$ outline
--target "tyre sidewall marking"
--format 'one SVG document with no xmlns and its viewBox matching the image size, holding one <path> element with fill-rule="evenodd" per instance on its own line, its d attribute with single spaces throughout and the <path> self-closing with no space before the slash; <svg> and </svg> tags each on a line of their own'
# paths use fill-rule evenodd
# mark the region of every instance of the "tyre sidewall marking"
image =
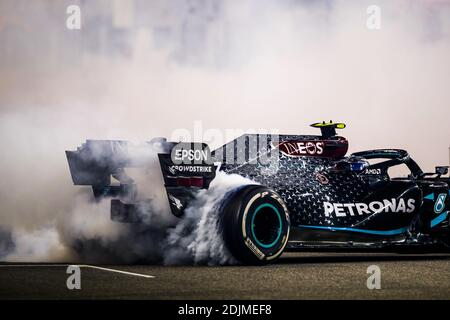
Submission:
<svg viewBox="0 0 450 320">
<path fill-rule="evenodd" d="M 254 201 L 260 197 L 261 197 L 261 193 L 257 193 L 256 195 L 252 197 L 245 208 L 243 215 L 242 222 L 242 233 L 245 241 L 246 237 L 247 239 L 246 226 L 245 222 L 246 220 L 247 214 L 250 208 Z"/>
<path fill-rule="evenodd" d="M 287 225 L 286 230 L 287 230 L 286 235 L 283 236 L 282 241 L 282 245 L 279 251 L 274 254 L 274 255 L 267 257 L 267 260 L 271 260 L 276 258 L 277 257 L 283 252 L 285 247 L 287 244 L 289 238 L 290 228 L 290 219 L 289 215 L 288 210 L 285 204 L 281 199 L 280 197 L 275 194 L 272 194 L 271 197 L 277 201 L 283 207 L 286 217 L 286 221 Z"/>
</svg>

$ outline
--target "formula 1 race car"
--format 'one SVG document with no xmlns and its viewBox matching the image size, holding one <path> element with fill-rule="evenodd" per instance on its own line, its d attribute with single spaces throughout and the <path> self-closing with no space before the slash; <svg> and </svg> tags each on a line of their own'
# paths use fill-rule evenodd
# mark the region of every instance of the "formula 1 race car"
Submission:
<svg viewBox="0 0 450 320">
<path fill-rule="evenodd" d="M 240 186 L 224 195 L 219 208 L 220 216 L 219 222 L 225 244 L 234 257 L 244 263 L 265 263 L 273 261 L 284 251 L 306 248 L 387 248 L 395 246 L 450 244 L 449 209 L 450 180 L 447 167 L 436 167 L 435 173 L 424 173 L 406 151 L 397 149 L 383 149 L 358 152 L 347 156 L 348 142 L 345 138 L 336 134 L 336 129 L 346 128 L 344 123 L 321 122 L 311 125 L 321 130 L 321 135 L 273 135 L 251 134 L 244 135 L 213 151 L 205 143 L 181 143 L 169 142 L 162 138 L 154 139 L 146 144 L 144 148 L 158 148 L 158 158 L 171 211 L 176 216 L 182 218 L 184 211 L 199 189 L 207 189 L 220 170 L 228 174 L 236 174 L 251 179 L 254 183 Z M 146 161 L 141 152 L 135 152 L 132 145 L 124 141 L 89 140 L 76 151 L 66 151 L 72 178 L 75 185 L 91 185 L 96 199 L 111 198 L 111 217 L 114 221 L 139 223 L 145 207 L 136 197 L 136 184 L 125 174 L 125 168 L 145 167 Z M 391 177 L 390 168 L 404 166 L 409 172 L 408 177 Z M 111 176 L 118 180 L 119 185 L 111 185 Z"/>
</svg>

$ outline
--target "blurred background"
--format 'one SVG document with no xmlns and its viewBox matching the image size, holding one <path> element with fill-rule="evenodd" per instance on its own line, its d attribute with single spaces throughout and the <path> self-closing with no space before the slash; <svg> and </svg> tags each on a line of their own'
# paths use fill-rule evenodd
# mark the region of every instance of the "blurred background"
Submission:
<svg viewBox="0 0 450 320">
<path fill-rule="evenodd" d="M 195 121 L 201 121 L 203 129 L 275 129 L 282 133 L 302 134 L 315 133 L 308 125 L 314 121 L 329 120 L 346 122 L 348 126 L 341 134 L 350 140 L 350 151 L 377 148 L 405 148 L 428 171 L 434 170 L 434 165 L 448 165 L 450 138 L 450 1 L 402 0 L 395 1 L 265 0 L 226 1 L 222 0 L 70 0 L 0 0 L 0 177 L 0 225 L 33 228 L 65 213 L 74 193 L 63 150 L 73 149 L 87 138 L 144 141 L 156 136 L 171 136 L 174 130 L 182 128 L 192 130 Z M 69 15 L 66 11 L 69 5 L 79 5 L 81 16 L 81 29 L 69 30 L 66 25 Z M 367 28 L 369 4 L 380 8 L 380 30 Z"/>
</svg>

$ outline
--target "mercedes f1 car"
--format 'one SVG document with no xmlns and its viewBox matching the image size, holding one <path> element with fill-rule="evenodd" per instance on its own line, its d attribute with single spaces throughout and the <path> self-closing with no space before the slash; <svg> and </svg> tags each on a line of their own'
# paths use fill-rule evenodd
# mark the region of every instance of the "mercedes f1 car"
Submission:
<svg viewBox="0 0 450 320">
<path fill-rule="evenodd" d="M 199 189 L 207 189 L 218 171 L 250 178 L 255 183 L 238 187 L 224 195 L 220 208 L 220 228 L 225 244 L 234 257 L 244 263 L 265 263 L 273 261 L 284 251 L 305 248 L 386 248 L 392 246 L 405 246 L 417 244 L 450 244 L 449 209 L 450 180 L 447 167 L 437 167 L 434 173 L 425 173 L 405 150 L 385 149 L 357 152 L 347 156 L 348 140 L 336 134 L 336 129 L 344 129 L 346 124 L 321 122 L 311 125 L 321 130 L 321 135 L 279 135 L 273 136 L 257 134 L 245 135 L 213 151 L 204 143 L 181 143 L 169 142 L 161 138 L 150 141 L 145 148 L 159 147 L 158 157 L 171 212 L 181 219 L 184 211 Z M 132 145 L 124 141 L 89 140 L 76 151 L 66 151 L 72 178 L 75 185 L 90 185 L 96 199 L 111 198 L 111 217 L 114 221 L 139 223 L 145 206 L 136 197 L 137 187 L 124 170 L 131 167 L 145 167 L 145 160 L 132 151 Z M 390 177 L 390 169 L 401 164 L 410 171 L 407 177 Z M 277 160 L 262 164 L 258 159 L 270 153 Z M 251 157 L 252 141 L 256 141 L 259 147 L 256 157 Z M 216 162 L 230 154 L 233 161 Z M 111 177 L 120 183 L 111 185 Z"/>
</svg>

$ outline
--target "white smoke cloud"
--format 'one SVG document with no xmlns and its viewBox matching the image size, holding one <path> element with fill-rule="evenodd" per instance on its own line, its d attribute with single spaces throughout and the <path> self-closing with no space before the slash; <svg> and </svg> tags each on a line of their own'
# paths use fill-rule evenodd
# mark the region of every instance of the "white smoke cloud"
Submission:
<svg viewBox="0 0 450 320">
<path fill-rule="evenodd" d="M 388 147 L 406 148 L 428 172 L 437 164 L 447 164 L 450 128 L 444 121 L 450 117 L 448 84 L 450 80 L 450 8 L 447 1 L 277 1 L 273 0 L 211 1 L 205 6 L 194 1 L 135 1 L 134 24 L 124 29 L 109 25 L 111 8 L 102 1 L 80 2 L 83 18 L 82 30 L 69 32 L 65 27 L 65 8 L 74 1 L 0 1 L 0 123 L 0 255 L 10 254 L 8 260 L 45 260 L 54 261 L 80 259 L 79 253 L 71 247 L 84 248 L 82 259 L 101 261 L 112 259 L 128 262 L 147 255 L 175 263 L 174 259 L 162 256 L 164 233 L 153 229 L 154 242 L 149 233 L 138 228 L 116 224 L 108 220 L 109 210 L 104 203 L 90 204 L 88 194 L 79 194 L 81 187 L 73 187 L 63 150 L 71 150 L 88 138 L 145 141 L 155 136 L 169 136 L 175 128 L 189 128 L 195 120 L 201 120 L 205 128 L 276 128 L 281 133 L 304 133 L 308 123 L 330 119 L 348 122 L 348 128 L 342 133 L 349 138 L 351 151 Z M 150 184 L 140 181 L 142 192 L 154 198 L 151 221 L 165 231 L 172 222 L 164 190 L 155 186 L 162 183 L 160 172 L 150 169 Z M 213 256 L 208 247 L 193 246 L 186 260 L 205 264 L 208 256 L 215 261 L 228 261 L 220 255 Z M 366 29 L 367 6 L 374 4 L 381 7 L 381 30 L 373 31 Z M 202 208 L 188 216 L 208 225 L 215 225 Z M 183 247 L 211 237 L 204 227 Z M 145 241 L 136 241 L 136 247 L 126 246 L 130 237 L 148 238 L 155 246 L 144 246 Z M 204 201 L 205 207 L 214 208 L 213 202 Z M 136 180 L 147 178 L 137 173 Z M 15 243 L 15 256 L 10 252 Z"/>
<path fill-rule="evenodd" d="M 71 209 L 63 215 L 36 229 L 27 230 L 15 227 L 8 239 L 4 231 L 0 241 L 4 244 L 8 241 L 12 242 L 8 248 L 4 245 L 0 249 L 0 257 L 3 261 L 18 262 L 71 262 L 75 261 L 95 263 L 128 263 L 145 262 L 172 264 L 203 264 L 214 265 L 233 264 L 238 263 L 227 250 L 222 239 L 219 221 L 220 214 L 219 207 L 226 194 L 234 188 L 255 182 L 237 175 L 229 175 L 219 171 L 208 190 L 199 190 L 193 201 L 189 204 L 182 219 L 175 218 L 170 211 L 155 150 L 151 156 L 147 153 L 134 153 L 134 157 L 143 157 L 138 161 L 146 165 L 143 171 L 136 173 L 140 192 L 138 200 L 150 199 L 150 203 L 143 208 L 143 224 L 131 224 L 115 222 L 110 219 L 110 199 L 94 201 L 91 193 L 80 193 L 73 196 Z M 103 159 L 103 155 L 98 154 L 98 160 Z"/>
<path fill-rule="evenodd" d="M 66 246 L 61 243 L 60 239 L 60 235 L 55 227 L 51 226 L 47 226 L 37 230 L 29 231 L 21 229 L 17 229 L 13 230 L 11 240 L 14 246 L 9 250 L 4 252 L 5 256 L 0 256 L 1 259 L 5 261 L 20 262 L 31 262 L 54 261 L 63 261 L 68 258 L 69 258 Z"/>
<path fill-rule="evenodd" d="M 221 230 L 219 220 L 220 214 L 219 210 L 221 202 L 228 192 L 240 186 L 255 183 L 250 180 L 234 174 L 228 175 L 220 171 L 207 190 L 201 190 L 193 201 L 186 210 L 183 219 L 178 223 L 174 229 L 169 232 L 167 240 L 167 247 L 164 257 L 164 262 L 168 264 L 180 264 L 184 263 L 191 264 L 207 264 L 214 265 L 233 264 L 237 262 L 232 256 L 224 245 L 221 235 Z"/>
</svg>

